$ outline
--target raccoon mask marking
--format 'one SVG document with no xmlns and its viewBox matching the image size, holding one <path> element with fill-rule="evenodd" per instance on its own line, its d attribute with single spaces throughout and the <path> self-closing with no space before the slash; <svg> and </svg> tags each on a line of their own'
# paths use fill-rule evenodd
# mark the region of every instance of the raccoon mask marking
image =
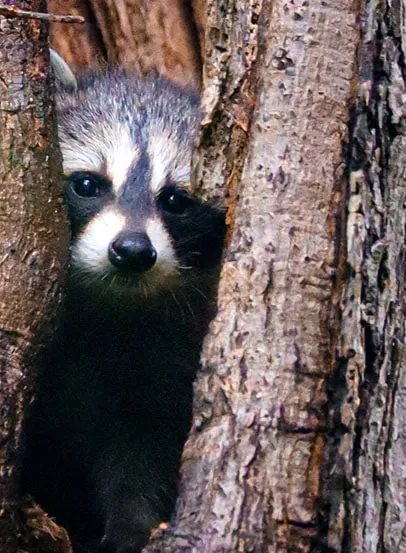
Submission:
<svg viewBox="0 0 406 553">
<path fill-rule="evenodd" d="M 198 125 L 198 103 L 196 97 L 162 80 L 136 81 L 131 75 L 111 74 L 80 79 L 73 91 L 60 90 L 57 98 L 59 133 L 66 177 L 65 192 L 71 218 L 74 237 L 72 248 L 72 267 L 74 276 L 81 280 L 81 285 L 98 289 L 100 293 L 122 294 L 124 290 L 134 295 L 142 290 L 145 296 L 168 292 L 168 287 L 185 287 L 185 280 L 196 278 L 196 269 L 213 266 L 219 259 L 218 237 L 223 231 L 223 214 L 212 206 L 203 203 L 189 194 L 192 141 Z"/>
</svg>

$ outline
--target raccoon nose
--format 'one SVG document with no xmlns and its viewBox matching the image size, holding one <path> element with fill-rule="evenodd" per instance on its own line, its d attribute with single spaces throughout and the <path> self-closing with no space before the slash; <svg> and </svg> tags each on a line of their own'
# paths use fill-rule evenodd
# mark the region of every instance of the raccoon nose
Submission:
<svg viewBox="0 0 406 553">
<path fill-rule="evenodd" d="M 130 270 L 137 272 L 144 272 L 151 268 L 155 263 L 157 258 L 157 253 L 148 237 L 145 233 L 135 232 L 126 232 L 121 234 L 110 243 L 108 250 L 108 256 L 111 263 L 119 269 Z"/>
</svg>

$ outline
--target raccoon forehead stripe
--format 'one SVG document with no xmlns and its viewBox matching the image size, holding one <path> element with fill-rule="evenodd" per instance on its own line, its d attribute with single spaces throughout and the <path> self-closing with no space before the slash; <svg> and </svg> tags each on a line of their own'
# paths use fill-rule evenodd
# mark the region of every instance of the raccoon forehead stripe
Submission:
<svg viewBox="0 0 406 553">
<path fill-rule="evenodd" d="M 130 168 L 137 160 L 140 154 L 136 146 L 132 140 L 128 129 L 122 127 L 111 137 L 107 137 L 109 139 L 104 149 L 105 153 L 106 172 L 112 182 L 114 191 L 117 193 L 125 181 Z"/>
</svg>

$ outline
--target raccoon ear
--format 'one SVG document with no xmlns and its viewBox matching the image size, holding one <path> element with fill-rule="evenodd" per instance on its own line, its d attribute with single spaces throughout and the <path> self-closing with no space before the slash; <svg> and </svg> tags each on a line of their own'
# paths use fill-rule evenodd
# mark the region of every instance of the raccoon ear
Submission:
<svg viewBox="0 0 406 553">
<path fill-rule="evenodd" d="M 75 76 L 69 66 L 63 58 L 54 50 L 50 48 L 50 55 L 51 67 L 52 67 L 56 84 L 65 90 L 69 92 L 73 92 L 77 87 L 77 81 Z"/>
</svg>

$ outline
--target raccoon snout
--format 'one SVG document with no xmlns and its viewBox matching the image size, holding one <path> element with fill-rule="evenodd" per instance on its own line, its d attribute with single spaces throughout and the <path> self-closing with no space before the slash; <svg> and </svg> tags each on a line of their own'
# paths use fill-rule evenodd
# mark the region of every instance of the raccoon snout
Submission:
<svg viewBox="0 0 406 553">
<path fill-rule="evenodd" d="M 113 266 L 121 270 L 126 270 L 138 272 L 145 272 L 151 268 L 155 263 L 157 258 L 157 253 L 146 233 L 129 231 L 120 233 L 110 244 L 108 250 L 108 257 Z"/>
</svg>

